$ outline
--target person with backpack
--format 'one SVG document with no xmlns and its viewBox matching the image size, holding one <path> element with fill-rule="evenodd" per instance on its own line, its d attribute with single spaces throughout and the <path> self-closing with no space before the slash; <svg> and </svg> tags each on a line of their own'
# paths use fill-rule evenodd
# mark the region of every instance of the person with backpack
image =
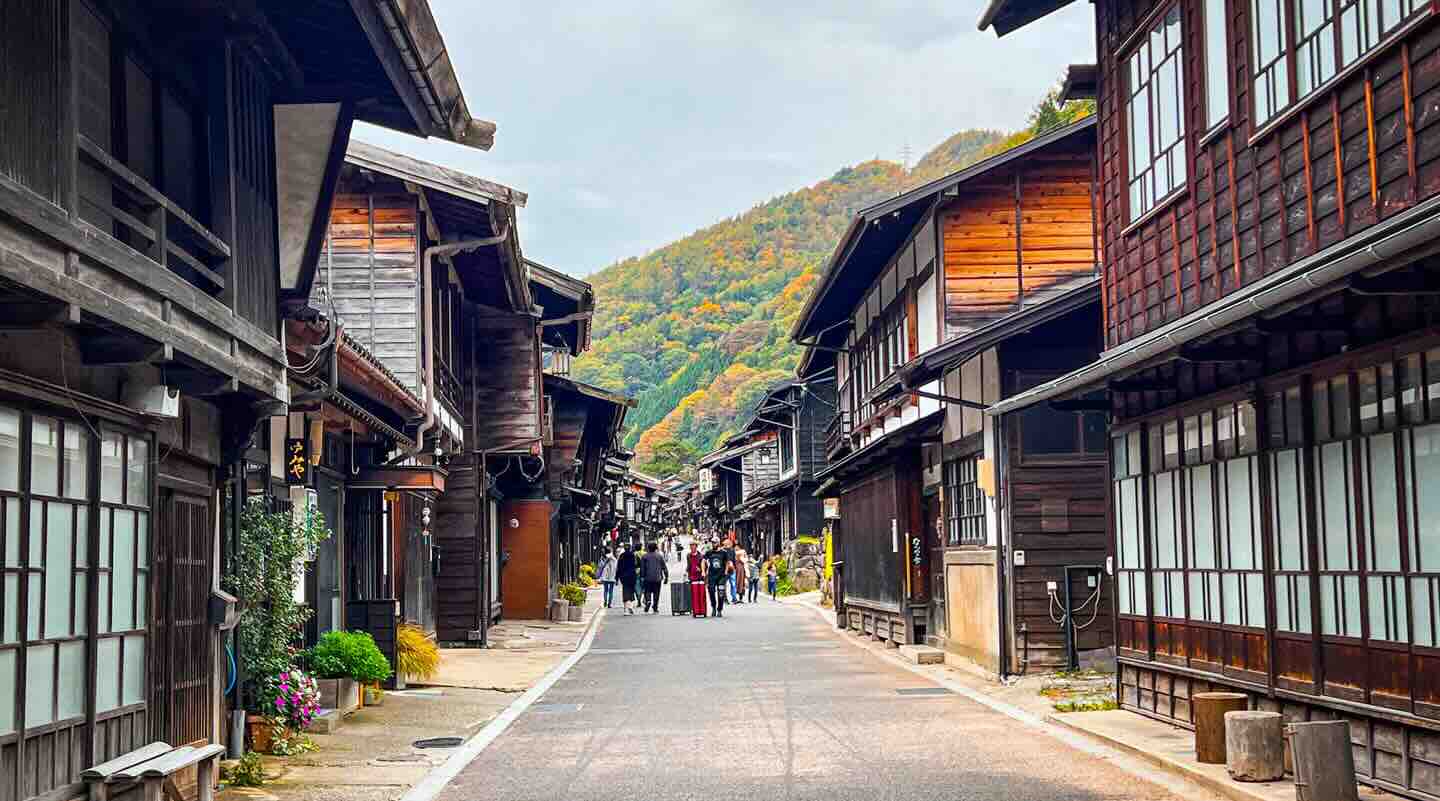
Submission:
<svg viewBox="0 0 1440 801">
<path fill-rule="evenodd" d="M 712 617 L 723 617 L 723 610 L 727 597 L 727 580 L 734 572 L 733 554 L 716 540 L 704 555 L 705 569 L 710 601 L 713 607 Z"/>
</svg>

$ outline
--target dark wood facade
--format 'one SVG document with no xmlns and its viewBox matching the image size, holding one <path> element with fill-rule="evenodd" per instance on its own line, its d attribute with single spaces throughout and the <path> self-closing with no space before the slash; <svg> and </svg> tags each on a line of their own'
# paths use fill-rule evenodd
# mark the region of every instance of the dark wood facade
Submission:
<svg viewBox="0 0 1440 801">
<path fill-rule="evenodd" d="M 1239 689 L 1291 719 L 1348 718 L 1361 780 L 1417 798 L 1440 794 L 1434 751 L 1440 726 L 1427 675 L 1434 645 L 1427 502 L 1430 397 L 1435 226 L 1434 86 L 1440 74 L 1440 23 L 1429 3 L 1270 4 L 1214 1 L 1177 3 L 1097 2 L 1100 144 L 1103 188 L 1105 351 L 1098 362 L 1023 395 L 999 411 L 1105 389 L 1112 409 L 1110 524 L 1116 571 L 1116 635 L 1122 669 L 1119 698 L 1125 707 L 1191 726 L 1190 695 L 1211 688 Z M 1178 127 L 1165 124 L 1167 157 L 1180 168 L 1154 196 L 1134 193 L 1135 153 L 1152 162 L 1135 130 L 1136 95 L 1155 91 L 1131 66 L 1139 49 L 1159 46 L 1161 61 L 1183 66 L 1179 82 L 1162 82 Z M 997 30 L 1023 23 L 1034 3 L 1000 3 Z"/>
</svg>

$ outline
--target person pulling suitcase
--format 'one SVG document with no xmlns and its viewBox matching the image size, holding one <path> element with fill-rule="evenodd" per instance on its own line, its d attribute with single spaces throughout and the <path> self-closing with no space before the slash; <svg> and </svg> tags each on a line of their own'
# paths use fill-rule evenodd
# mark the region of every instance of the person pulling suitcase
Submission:
<svg viewBox="0 0 1440 801">
<path fill-rule="evenodd" d="M 689 545 L 689 553 L 686 559 L 686 569 L 691 601 L 691 611 L 693 617 L 702 618 L 706 616 L 705 564 L 702 556 L 698 549 L 698 543 L 692 540 Z"/>
</svg>

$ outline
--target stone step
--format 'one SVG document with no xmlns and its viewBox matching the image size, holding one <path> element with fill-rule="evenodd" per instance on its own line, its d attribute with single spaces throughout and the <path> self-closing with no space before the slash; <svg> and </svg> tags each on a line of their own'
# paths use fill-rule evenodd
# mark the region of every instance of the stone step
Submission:
<svg viewBox="0 0 1440 801">
<path fill-rule="evenodd" d="M 903 645 L 899 647 L 899 652 L 902 657 L 915 664 L 940 664 L 944 662 L 944 652 L 934 647 L 922 645 Z"/>
</svg>

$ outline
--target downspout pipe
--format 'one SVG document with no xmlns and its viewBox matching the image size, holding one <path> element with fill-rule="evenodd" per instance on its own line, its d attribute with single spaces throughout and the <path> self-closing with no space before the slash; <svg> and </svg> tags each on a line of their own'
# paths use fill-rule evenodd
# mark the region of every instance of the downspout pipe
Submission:
<svg viewBox="0 0 1440 801">
<path fill-rule="evenodd" d="M 390 464 L 416 457 L 424 447 L 424 435 L 433 427 L 435 420 L 433 315 L 431 306 L 432 280 L 431 276 L 433 260 L 438 256 L 449 256 L 499 244 L 507 240 L 509 235 L 508 226 L 495 236 L 433 245 L 426 247 L 423 252 L 421 281 L 422 285 L 421 311 L 425 358 L 425 415 L 416 432 L 414 449 L 391 460 Z"/>
</svg>

